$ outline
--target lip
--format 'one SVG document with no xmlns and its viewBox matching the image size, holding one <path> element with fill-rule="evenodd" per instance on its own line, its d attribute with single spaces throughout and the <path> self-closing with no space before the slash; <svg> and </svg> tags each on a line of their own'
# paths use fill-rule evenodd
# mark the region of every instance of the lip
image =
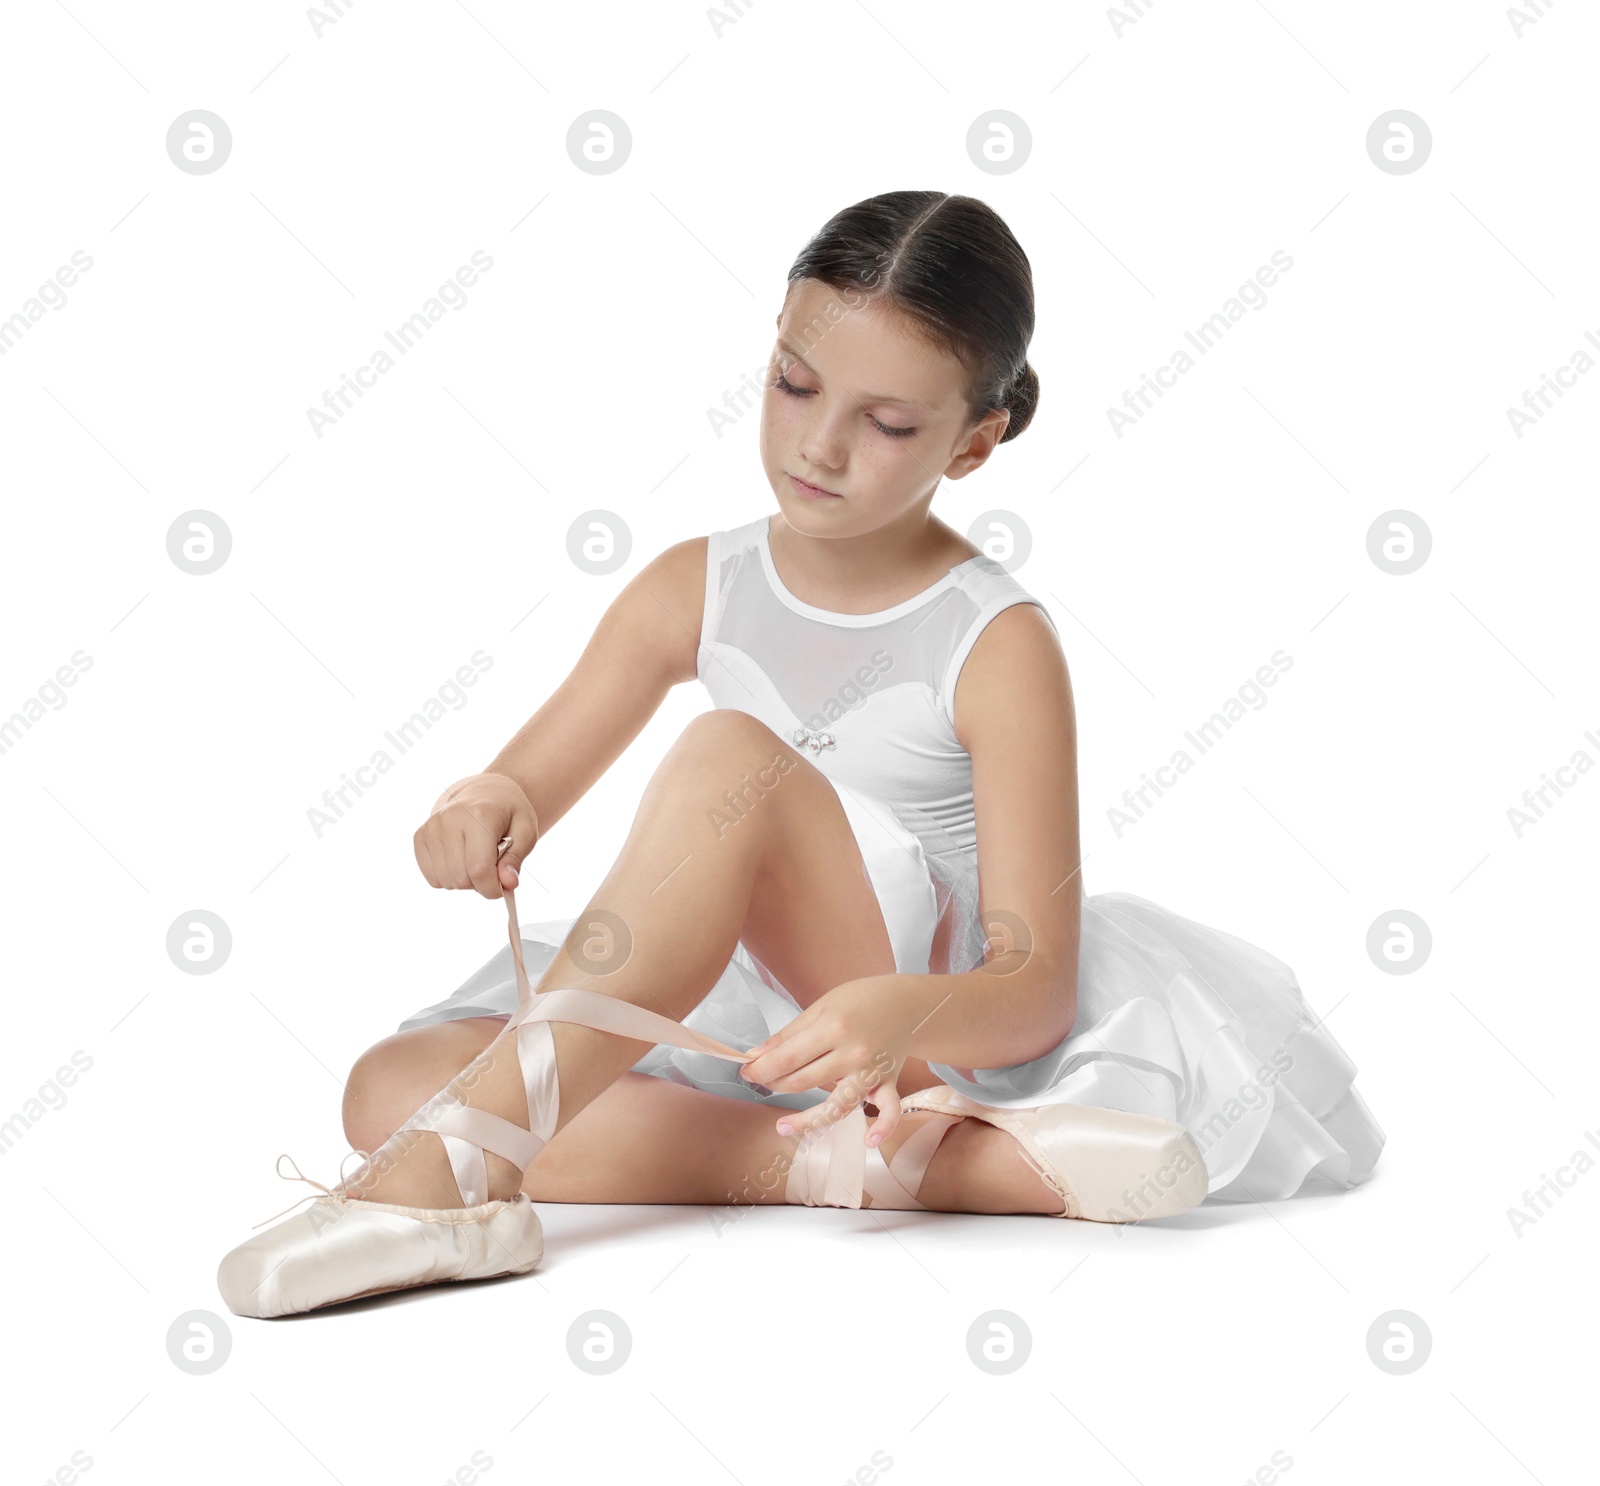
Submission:
<svg viewBox="0 0 1600 1486">
<path fill-rule="evenodd" d="M 800 495 L 809 499 L 836 498 L 844 498 L 835 493 L 813 485 L 791 474 L 789 477 Z"/>
</svg>

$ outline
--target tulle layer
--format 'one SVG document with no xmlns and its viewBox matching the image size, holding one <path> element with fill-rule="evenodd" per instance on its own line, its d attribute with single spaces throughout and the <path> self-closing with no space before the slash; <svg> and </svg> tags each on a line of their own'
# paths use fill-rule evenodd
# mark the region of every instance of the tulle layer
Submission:
<svg viewBox="0 0 1600 1486">
<path fill-rule="evenodd" d="M 1182 1124 L 1194 1138 L 1208 1165 L 1210 1197 L 1241 1201 L 1288 1197 L 1308 1183 L 1346 1189 L 1369 1178 L 1386 1138 L 1353 1083 L 1357 1067 L 1307 1005 L 1291 968 L 1258 946 L 1129 893 L 1109 892 L 1083 898 L 1077 1017 L 1073 1030 L 1056 1048 L 1035 1060 L 1003 1068 L 976 1070 L 931 1064 L 937 1076 L 968 1097 L 992 1105 L 1021 1108 L 1065 1101 L 1151 1114 Z"/>
</svg>

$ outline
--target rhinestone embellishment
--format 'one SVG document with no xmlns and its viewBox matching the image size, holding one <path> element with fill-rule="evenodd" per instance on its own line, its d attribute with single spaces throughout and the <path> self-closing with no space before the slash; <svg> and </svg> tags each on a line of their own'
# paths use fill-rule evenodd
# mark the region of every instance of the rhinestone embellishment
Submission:
<svg viewBox="0 0 1600 1486">
<path fill-rule="evenodd" d="M 816 732 L 801 726 L 792 732 L 792 741 L 798 746 L 806 747 L 815 755 L 825 748 L 834 748 L 836 744 L 833 734 L 826 732 Z"/>
</svg>

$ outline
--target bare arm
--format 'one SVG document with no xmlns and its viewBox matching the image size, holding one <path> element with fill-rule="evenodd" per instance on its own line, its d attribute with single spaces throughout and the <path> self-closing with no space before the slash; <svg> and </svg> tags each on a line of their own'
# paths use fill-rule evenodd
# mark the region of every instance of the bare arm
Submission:
<svg viewBox="0 0 1600 1486">
<path fill-rule="evenodd" d="M 650 720 L 673 685 L 696 677 L 704 592 L 707 538 L 699 537 L 668 547 L 634 577 L 611 604 L 569 675 L 487 766 L 485 771 L 513 778 L 534 805 L 542 836 L 580 800 Z"/>
<path fill-rule="evenodd" d="M 1069 1034 L 1075 1017 L 1082 892 L 1075 714 L 1066 660 L 1048 620 L 1033 604 L 1015 604 L 985 626 L 962 669 L 955 693 L 956 734 L 971 756 L 979 851 L 981 918 L 994 946 L 985 965 L 964 974 L 901 977 L 913 996 L 925 998 L 928 1019 L 912 1039 L 912 1053 L 925 1060 L 960 1067 L 1002 1067 L 1043 1055 Z"/>
<path fill-rule="evenodd" d="M 979 635 L 957 680 L 954 731 L 971 758 L 979 853 L 980 915 L 992 945 L 984 964 L 967 972 L 875 975 L 837 985 L 754 1051 L 744 1075 L 783 1093 L 850 1082 L 871 1095 L 891 1066 L 928 1082 L 926 1062 L 962 1069 L 1002 1068 L 1043 1056 L 1068 1036 L 1076 1016 L 1081 899 L 1075 717 L 1065 657 L 1048 619 L 1035 605 L 1018 603 L 996 615 Z M 797 1131 L 830 1117 L 820 1105 L 784 1118 Z M 887 1134 L 896 1104 L 881 1109 L 875 1132 Z"/>
</svg>

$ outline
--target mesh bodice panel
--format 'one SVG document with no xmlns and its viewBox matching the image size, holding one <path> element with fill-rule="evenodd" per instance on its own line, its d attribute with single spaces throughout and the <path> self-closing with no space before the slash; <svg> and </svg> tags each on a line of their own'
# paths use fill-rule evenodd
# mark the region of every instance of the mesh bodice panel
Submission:
<svg viewBox="0 0 1600 1486">
<path fill-rule="evenodd" d="M 960 901 L 963 969 L 981 960 L 982 932 L 973 951 L 969 921 L 976 915 L 976 830 L 970 757 L 953 731 L 954 692 L 961 666 L 987 622 L 1018 601 L 1040 604 L 999 563 L 984 555 L 967 559 L 922 593 L 890 609 L 867 615 L 838 614 L 806 604 L 783 587 L 767 545 L 769 515 L 743 526 L 710 534 L 698 674 L 716 707 L 747 711 L 791 743 L 798 728 L 833 743 L 816 749 L 796 743 L 823 773 L 886 804 L 920 842 L 941 892 Z"/>
</svg>

